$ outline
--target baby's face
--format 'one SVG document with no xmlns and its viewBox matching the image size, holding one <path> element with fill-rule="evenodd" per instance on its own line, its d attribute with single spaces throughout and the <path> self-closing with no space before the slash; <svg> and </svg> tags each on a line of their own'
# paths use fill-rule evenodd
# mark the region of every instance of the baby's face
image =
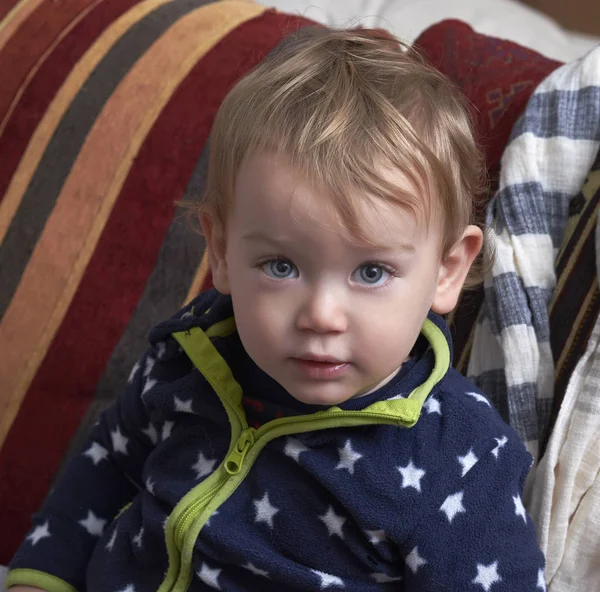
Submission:
<svg viewBox="0 0 600 592">
<path fill-rule="evenodd" d="M 405 209 L 375 200 L 365 200 L 360 216 L 368 237 L 387 248 L 379 249 L 356 243 L 337 219 L 329 197 L 316 190 L 283 160 L 254 155 L 246 161 L 239 174 L 234 203 L 228 220 L 225 257 L 227 289 L 231 294 L 240 338 L 251 358 L 295 398 L 309 404 L 334 405 L 371 391 L 391 379 L 410 353 L 434 299 L 440 275 L 439 236 Z"/>
</svg>

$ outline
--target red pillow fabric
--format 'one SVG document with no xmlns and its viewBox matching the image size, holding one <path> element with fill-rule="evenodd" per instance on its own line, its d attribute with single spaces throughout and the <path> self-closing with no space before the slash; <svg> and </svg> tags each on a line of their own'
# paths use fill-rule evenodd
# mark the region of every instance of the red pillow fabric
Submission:
<svg viewBox="0 0 600 592">
<path fill-rule="evenodd" d="M 415 43 L 427 59 L 458 86 L 473 105 L 479 143 L 484 151 L 490 180 L 490 193 L 476 212 L 478 220 L 482 220 L 485 206 L 497 187 L 501 156 L 508 142 L 511 131 L 537 85 L 561 64 L 513 42 L 479 34 L 466 24 L 456 20 L 445 20 L 431 27 L 421 34 Z M 448 319 L 453 329 L 455 366 L 465 374 L 467 368 L 475 321 L 483 298 L 483 288 L 463 293 L 458 306 Z"/>
</svg>

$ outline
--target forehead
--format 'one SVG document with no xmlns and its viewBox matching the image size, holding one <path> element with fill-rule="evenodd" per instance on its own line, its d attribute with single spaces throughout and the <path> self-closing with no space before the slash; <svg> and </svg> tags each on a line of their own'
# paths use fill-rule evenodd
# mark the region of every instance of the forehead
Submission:
<svg viewBox="0 0 600 592">
<path fill-rule="evenodd" d="M 427 230 L 423 212 L 414 212 L 408 207 L 352 191 L 338 199 L 325 189 L 317 186 L 284 158 L 270 155 L 259 154 L 251 156 L 245 160 L 237 176 L 232 216 L 234 225 L 244 232 L 274 232 L 287 235 L 300 235 L 309 228 L 313 234 L 317 230 L 334 234 L 348 244 L 374 249 L 389 248 L 415 240 L 418 234 Z M 407 193 L 414 192 L 413 186 L 399 172 L 383 171 L 388 177 L 387 181 Z M 354 228 L 349 227 L 347 216 L 343 216 L 342 209 L 349 206 L 356 223 Z"/>
</svg>

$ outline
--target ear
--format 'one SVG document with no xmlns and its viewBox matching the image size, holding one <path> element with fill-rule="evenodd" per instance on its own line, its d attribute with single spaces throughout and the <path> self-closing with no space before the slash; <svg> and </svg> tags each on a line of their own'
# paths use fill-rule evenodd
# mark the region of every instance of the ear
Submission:
<svg viewBox="0 0 600 592">
<path fill-rule="evenodd" d="M 481 229 L 473 225 L 469 225 L 466 229 L 461 238 L 454 246 L 441 263 L 437 287 L 431 309 L 438 314 L 447 314 L 455 308 L 461 291 L 471 265 L 481 249 L 483 242 L 483 235 Z"/>
<path fill-rule="evenodd" d="M 213 284 L 216 289 L 223 294 L 231 294 L 230 290 L 226 257 L 226 243 L 224 233 L 221 225 L 215 222 L 214 218 L 210 215 L 205 213 L 200 213 L 200 222 L 206 241 L 206 245 L 209 263 L 212 274 Z"/>
</svg>

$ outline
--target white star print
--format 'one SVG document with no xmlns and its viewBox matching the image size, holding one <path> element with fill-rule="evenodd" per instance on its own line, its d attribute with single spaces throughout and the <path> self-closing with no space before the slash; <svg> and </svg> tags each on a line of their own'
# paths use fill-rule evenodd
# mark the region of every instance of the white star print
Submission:
<svg viewBox="0 0 600 592">
<path fill-rule="evenodd" d="M 314 569 L 310 571 L 312 571 L 321 579 L 320 588 L 323 589 L 330 587 L 330 586 L 345 587 L 343 580 L 340 578 Z"/>
<path fill-rule="evenodd" d="M 274 506 L 270 504 L 268 494 L 266 492 L 261 500 L 256 500 L 253 502 L 255 506 L 256 510 L 256 515 L 255 520 L 258 524 L 260 522 L 264 522 L 271 528 L 273 528 L 273 518 L 280 510 Z"/>
<path fill-rule="evenodd" d="M 135 588 L 133 584 L 130 584 L 126 586 L 126 587 L 119 591 L 117 592 L 135 592 Z"/>
<path fill-rule="evenodd" d="M 161 433 L 161 437 L 162 441 L 163 441 L 169 438 L 171 434 L 172 429 L 174 425 L 173 421 L 166 420 L 163 424 L 162 430 Z"/>
<path fill-rule="evenodd" d="M 502 438 L 495 438 L 496 442 L 497 442 L 497 446 L 491 451 L 497 460 L 498 458 L 500 449 L 504 447 L 508 441 L 508 439 L 506 436 L 502 436 Z"/>
<path fill-rule="evenodd" d="M 143 526 L 135 537 L 133 537 L 133 543 L 140 549 L 142 549 L 142 541 L 144 533 L 144 528 Z"/>
<path fill-rule="evenodd" d="M 103 460 L 108 456 L 108 451 L 102 446 L 96 442 L 92 442 L 90 448 L 84 452 L 84 456 L 87 456 L 92 459 L 94 465 L 96 465 Z"/>
<path fill-rule="evenodd" d="M 347 440 L 343 448 L 338 448 L 339 461 L 335 469 L 347 469 L 352 476 L 354 472 L 354 465 L 363 455 L 357 452 L 352 449 L 351 441 Z"/>
<path fill-rule="evenodd" d="M 144 377 L 146 377 L 147 378 L 150 374 L 155 364 L 155 359 L 149 356 L 146 360 L 146 362 L 144 372 Z"/>
<path fill-rule="evenodd" d="M 27 540 L 31 541 L 32 546 L 34 546 L 41 540 L 45 538 L 51 537 L 49 529 L 49 522 L 47 521 L 42 525 L 40 525 L 35 528 L 32 533 L 27 536 Z"/>
<path fill-rule="evenodd" d="M 217 461 L 216 459 L 207 459 L 202 452 L 199 452 L 196 462 L 191 468 L 196 472 L 196 477 L 198 480 L 212 472 Z"/>
<path fill-rule="evenodd" d="M 207 585 L 218 590 L 222 590 L 221 589 L 218 578 L 222 570 L 217 568 L 213 569 L 209 568 L 207 564 L 202 563 L 201 570 L 197 572 L 197 576 Z"/>
<path fill-rule="evenodd" d="M 159 359 L 163 359 L 163 357 L 166 351 L 166 345 L 164 342 L 160 342 L 156 344 L 157 352 L 157 356 Z"/>
<path fill-rule="evenodd" d="M 140 367 L 140 363 L 138 360 L 133 367 L 128 378 L 128 383 L 132 383 Z"/>
<path fill-rule="evenodd" d="M 537 584 L 536 588 L 538 588 L 543 592 L 547 592 L 546 582 L 545 581 L 544 575 L 544 571 L 541 567 L 538 571 L 538 575 Z"/>
<path fill-rule="evenodd" d="M 522 517 L 526 525 L 527 519 L 526 511 L 521 498 L 519 494 L 518 494 L 512 498 L 515 506 L 515 515 Z"/>
<path fill-rule="evenodd" d="M 479 402 L 485 403 L 486 405 L 491 407 L 491 405 L 487 398 L 480 394 L 476 392 L 466 392 L 465 394 L 474 398 Z"/>
<path fill-rule="evenodd" d="M 489 565 L 477 564 L 477 576 L 471 582 L 475 584 L 481 585 L 486 592 L 488 592 L 494 584 L 501 581 L 500 577 L 497 570 L 498 566 L 498 561 L 495 561 Z"/>
<path fill-rule="evenodd" d="M 393 577 L 383 573 L 374 573 L 370 576 L 378 583 L 389 583 L 401 580 L 403 578 L 399 577 Z"/>
<path fill-rule="evenodd" d="M 479 460 L 473 452 L 471 448 L 466 455 L 457 457 L 458 462 L 462 465 L 462 477 L 464 477 L 469 471 Z"/>
<path fill-rule="evenodd" d="M 292 458 L 297 462 L 299 462 L 300 455 L 304 452 L 308 451 L 309 449 L 297 439 L 293 438 L 287 438 L 286 444 L 284 450 L 284 454 Z"/>
<path fill-rule="evenodd" d="M 269 574 L 267 571 L 259 569 L 251 563 L 250 562 L 243 566 L 256 575 L 266 577 L 264 578 L 269 578 Z"/>
<path fill-rule="evenodd" d="M 108 542 L 105 547 L 107 551 L 112 551 L 117 536 L 118 526 L 114 528 L 114 530 L 109 541 Z"/>
<path fill-rule="evenodd" d="M 404 488 L 413 487 L 419 492 L 421 492 L 421 486 L 420 481 L 426 473 L 425 470 L 417 468 L 413 463 L 411 458 L 406 467 L 397 467 L 402 476 L 402 483 L 401 487 Z"/>
<path fill-rule="evenodd" d="M 116 430 L 111 432 L 111 437 L 113 449 L 115 453 L 119 452 L 125 455 L 128 455 L 127 446 L 129 439 L 122 434 L 118 425 Z"/>
<path fill-rule="evenodd" d="M 319 516 L 319 518 L 325 525 L 328 531 L 329 536 L 333 536 L 336 535 L 343 539 L 343 525 L 347 519 L 343 517 L 338 515 L 337 515 L 331 506 L 330 506 L 327 511 L 323 516 Z"/>
<path fill-rule="evenodd" d="M 415 547 L 411 552 L 406 558 L 406 563 L 413 573 L 416 573 L 420 567 L 427 564 L 427 562 L 424 558 L 419 555 L 418 551 L 418 547 Z"/>
<path fill-rule="evenodd" d="M 367 530 L 366 533 L 369 537 L 370 543 L 375 544 L 386 542 L 387 538 L 385 531 L 381 530 Z"/>
<path fill-rule="evenodd" d="M 145 483 L 147 491 L 152 495 L 155 495 L 154 486 L 155 486 L 155 482 L 150 478 L 148 478 Z"/>
<path fill-rule="evenodd" d="M 174 397 L 175 407 L 175 411 L 178 412 L 189 413 L 193 413 L 192 404 L 192 399 L 186 400 L 179 399 L 178 397 Z"/>
<path fill-rule="evenodd" d="M 426 401 L 423 406 L 426 410 L 428 414 L 436 413 L 441 415 L 441 406 L 439 401 L 433 397 L 430 396 Z"/>
<path fill-rule="evenodd" d="M 142 393 L 142 395 L 146 394 L 149 391 L 157 384 L 157 380 L 153 379 L 147 379 L 145 383 Z"/>
<path fill-rule="evenodd" d="M 462 491 L 448 496 L 440 508 L 440 511 L 444 512 L 448 519 L 449 523 L 451 523 L 455 516 L 460 513 L 466 513 L 466 509 L 464 507 L 462 502 L 464 493 Z"/>
<path fill-rule="evenodd" d="M 88 510 L 88 514 L 85 520 L 77 521 L 81 526 L 86 529 L 88 533 L 94 536 L 99 536 L 103 533 L 106 522 L 106 520 L 104 520 L 95 515 L 91 510 Z"/>
<path fill-rule="evenodd" d="M 205 528 L 206 527 L 210 526 L 210 523 L 213 518 L 220 513 L 219 512 L 218 510 L 215 510 L 207 520 L 205 524 Z"/>
<path fill-rule="evenodd" d="M 148 427 L 144 429 L 140 430 L 146 435 L 147 435 L 150 440 L 153 444 L 156 444 L 158 440 L 158 436 L 157 431 L 154 425 L 150 422 L 149 421 Z"/>
</svg>

